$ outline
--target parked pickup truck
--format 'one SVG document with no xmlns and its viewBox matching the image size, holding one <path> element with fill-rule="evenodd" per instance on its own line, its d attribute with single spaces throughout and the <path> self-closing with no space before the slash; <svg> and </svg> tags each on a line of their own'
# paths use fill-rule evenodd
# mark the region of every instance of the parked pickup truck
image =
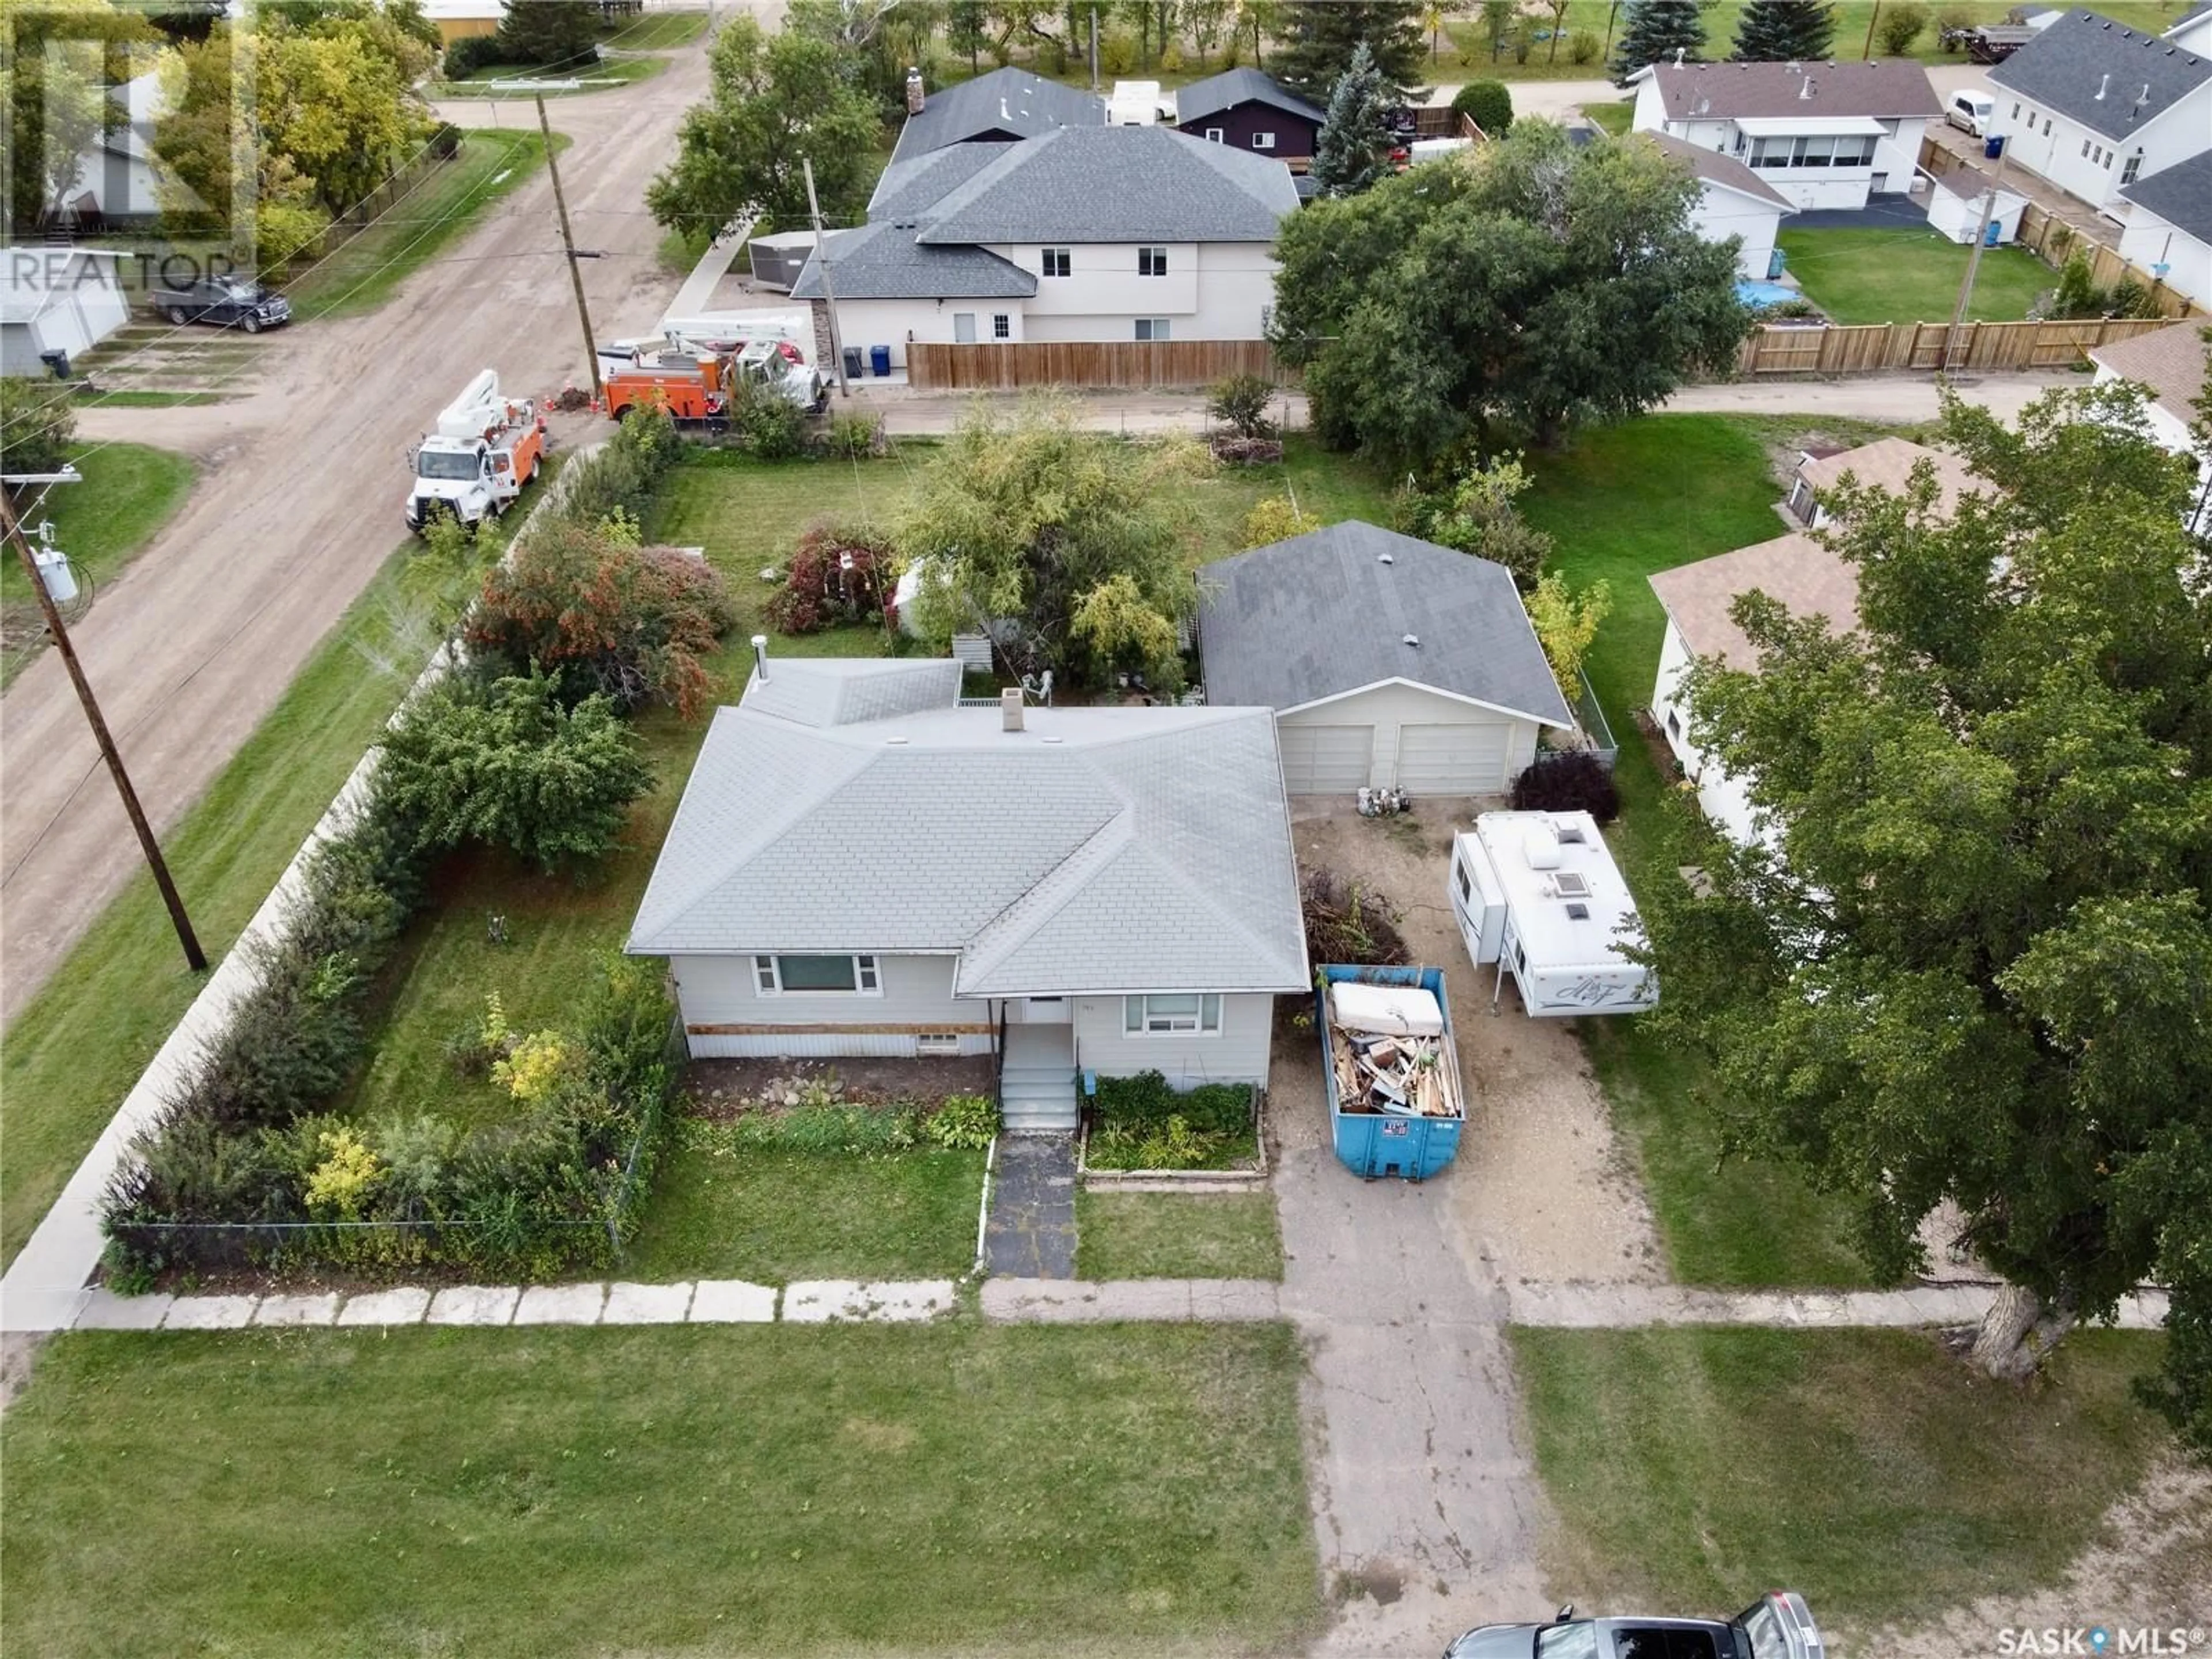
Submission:
<svg viewBox="0 0 2212 1659">
<path fill-rule="evenodd" d="M 238 278 L 208 278 L 178 288 L 152 289 L 149 296 L 155 311 L 175 325 L 198 321 L 221 326 L 237 326 L 250 334 L 287 323 L 292 315 L 289 300 L 263 285 Z"/>
</svg>

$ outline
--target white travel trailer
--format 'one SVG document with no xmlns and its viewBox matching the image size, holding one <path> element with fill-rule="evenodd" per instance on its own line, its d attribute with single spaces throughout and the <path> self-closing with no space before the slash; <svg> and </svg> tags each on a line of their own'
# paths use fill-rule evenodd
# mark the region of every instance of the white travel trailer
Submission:
<svg viewBox="0 0 2212 1659">
<path fill-rule="evenodd" d="M 1648 967 L 1630 958 L 1623 947 L 1643 938 L 1634 900 L 1588 812 L 1498 811 L 1478 816 L 1474 830 L 1456 834 L 1448 880 L 1451 906 L 1474 963 L 1498 965 L 1493 1012 L 1506 975 L 1511 974 L 1527 1013 L 1534 1018 L 1639 1012 L 1656 1004 L 1658 987 Z"/>
</svg>

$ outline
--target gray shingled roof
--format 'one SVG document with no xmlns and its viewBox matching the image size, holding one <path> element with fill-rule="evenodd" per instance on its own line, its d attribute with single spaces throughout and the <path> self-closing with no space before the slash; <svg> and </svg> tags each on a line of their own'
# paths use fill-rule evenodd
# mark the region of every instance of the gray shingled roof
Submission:
<svg viewBox="0 0 2212 1659">
<path fill-rule="evenodd" d="M 754 673 L 743 693 L 740 705 L 806 726 L 848 725 L 943 709 L 952 705 L 958 696 L 963 668 L 956 659 L 776 659 L 765 679 Z"/>
<path fill-rule="evenodd" d="M 1207 565 L 1200 570 L 1200 640 L 1208 700 L 1289 709 L 1392 679 L 1410 680 L 1563 728 L 1573 721 L 1509 573 L 1500 565 L 1353 520 Z"/>
<path fill-rule="evenodd" d="M 1282 219 L 1298 205 L 1296 189 L 1287 167 L 1279 161 L 1204 141 L 1168 127 L 1115 127 L 1060 130 L 1003 148 L 1005 153 L 924 212 L 921 239 L 927 246 L 957 243 L 1274 241 Z"/>
<path fill-rule="evenodd" d="M 1317 124 L 1324 120 L 1325 112 L 1287 89 L 1258 70 L 1241 66 L 1187 85 L 1176 94 L 1177 125 L 1185 125 L 1247 103 L 1260 103 Z"/>
<path fill-rule="evenodd" d="M 2123 197 L 2160 217 L 2199 241 L 2212 246 L 2212 150 L 2207 150 L 2139 180 L 2120 191 Z"/>
<path fill-rule="evenodd" d="M 641 906 L 626 948 L 643 956 L 800 951 L 957 953 L 956 992 L 966 996 L 1189 990 L 1292 992 L 1310 983 L 1272 714 L 1259 708 L 1030 708 L 1021 733 L 1004 732 L 998 709 L 946 709 L 830 726 L 795 725 L 749 700 L 716 713 Z M 814 670 L 832 676 L 845 665 L 817 659 Z M 789 665 L 771 663 L 771 684 Z"/>
<path fill-rule="evenodd" d="M 2179 49 L 2154 33 L 2131 29 L 2088 10 L 2070 11 L 1990 70 L 1989 80 L 2014 95 L 2064 116 L 2098 134 L 2118 140 L 2131 137 L 2212 76 L 2212 60 Z"/>
<path fill-rule="evenodd" d="M 919 244 L 910 222 L 880 221 L 865 226 L 830 233 L 828 241 L 836 291 L 840 300 L 1023 297 L 1036 293 L 1037 277 L 981 246 L 926 246 Z M 791 291 L 793 300 L 821 297 L 819 260 L 811 253 Z"/>
<path fill-rule="evenodd" d="M 986 142 L 964 143 L 890 163 L 880 177 L 868 204 L 867 216 L 871 220 L 914 219 L 958 185 L 1004 154 L 1005 145 Z"/>
<path fill-rule="evenodd" d="M 1759 177 L 1757 173 L 1730 155 L 1654 130 L 1638 135 L 1689 168 L 1692 174 L 1701 180 L 1735 191 L 1747 197 L 1779 207 L 1786 213 L 1796 212 L 1796 204 Z"/>
<path fill-rule="evenodd" d="M 906 118 L 894 150 L 895 162 L 974 139 L 1000 136 L 1000 142 L 1030 137 L 1065 126 L 1103 126 L 1105 119 L 1104 100 L 1020 68 L 1000 68 L 928 94 L 922 113 Z"/>
<path fill-rule="evenodd" d="M 1814 118 L 1830 114 L 1891 118 L 1941 116 L 1942 107 L 1923 65 L 1908 59 L 1875 62 L 1809 62 L 1798 66 L 1771 62 L 1648 66 L 1631 80 L 1647 76 L 1656 81 L 1668 119 Z M 1811 96 L 1802 96 L 1806 79 L 1814 83 Z"/>
</svg>

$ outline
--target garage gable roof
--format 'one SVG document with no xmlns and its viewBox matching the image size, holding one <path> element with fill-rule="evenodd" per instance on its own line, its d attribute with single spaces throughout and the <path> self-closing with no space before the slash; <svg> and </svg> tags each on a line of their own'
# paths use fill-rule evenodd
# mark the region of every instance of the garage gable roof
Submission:
<svg viewBox="0 0 2212 1659">
<path fill-rule="evenodd" d="M 1394 681 L 1407 682 L 1553 726 L 1570 727 L 1573 720 L 1539 644 L 1510 574 L 1500 565 L 1353 520 L 1206 565 L 1200 573 L 1200 651 L 1208 702 L 1217 704 L 1261 704 L 1282 712 Z"/>
</svg>

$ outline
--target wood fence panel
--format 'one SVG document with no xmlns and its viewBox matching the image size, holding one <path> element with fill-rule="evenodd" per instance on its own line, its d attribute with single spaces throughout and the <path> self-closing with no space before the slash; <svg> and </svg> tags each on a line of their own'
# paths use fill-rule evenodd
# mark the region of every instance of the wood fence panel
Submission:
<svg viewBox="0 0 2212 1659">
<path fill-rule="evenodd" d="M 2092 319 L 2059 321 L 1972 324 L 1961 329 L 1954 340 L 1948 324 L 1923 323 L 1826 327 L 1769 324 L 1756 329 L 1739 352 L 1738 372 L 1742 375 L 1808 374 L 1831 375 L 1902 371 L 1933 372 L 1944 368 L 1989 371 L 2062 369 L 2083 362 L 2090 349 L 2170 325 L 2166 319 Z"/>
<path fill-rule="evenodd" d="M 939 390 L 1012 390 L 1046 386 L 1136 389 L 1205 386 L 1237 374 L 1254 374 L 1279 385 L 1295 382 L 1295 372 L 1279 363 L 1265 341 L 1078 342 L 1030 341 L 965 343 L 912 343 L 907 348 L 908 380 L 915 387 Z"/>
</svg>

